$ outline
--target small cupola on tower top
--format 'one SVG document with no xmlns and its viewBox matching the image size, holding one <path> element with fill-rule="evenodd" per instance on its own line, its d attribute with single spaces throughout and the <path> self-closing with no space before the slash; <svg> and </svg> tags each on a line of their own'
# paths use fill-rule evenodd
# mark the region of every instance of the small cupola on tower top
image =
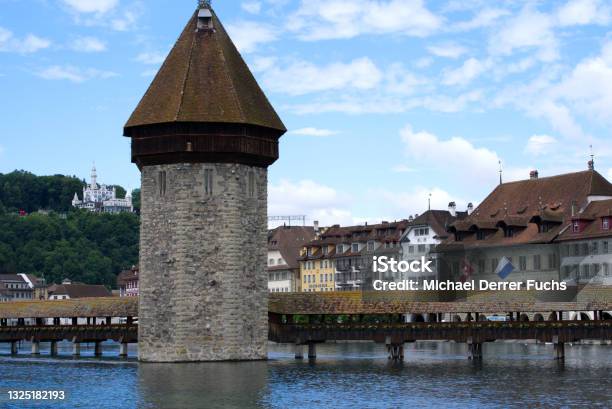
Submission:
<svg viewBox="0 0 612 409">
<path fill-rule="evenodd" d="M 214 30 L 213 18 L 211 10 L 211 4 L 210 0 L 198 0 L 199 7 L 197 17 L 198 18 L 196 31 L 210 30 Z"/>
</svg>

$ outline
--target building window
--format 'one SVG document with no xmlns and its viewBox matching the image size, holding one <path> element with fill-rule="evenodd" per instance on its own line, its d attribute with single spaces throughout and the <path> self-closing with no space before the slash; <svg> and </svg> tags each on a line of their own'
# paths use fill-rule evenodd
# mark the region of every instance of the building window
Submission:
<svg viewBox="0 0 612 409">
<path fill-rule="evenodd" d="M 274 259 L 269 259 L 269 265 L 272 266 L 274 265 Z"/>
<path fill-rule="evenodd" d="M 607 241 L 603 241 L 602 244 L 602 252 L 605 254 L 609 253 L 609 242 Z"/>
<path fill-rule="evenodd" d="M 602 220 L 602 229 L 605 230 L 609 230 L 610 228 L 610 218 L 608 217 L 604 217 Z"/>
<path fill-rule="evenodd" d="M 205 169 L 204 172 L 204 192 L 206 196 L 210 196 L 213 195 L 213 184 L 214 180 L 213 175 L 213 169 Z"/>
<path fill-rule="evenodd" d="M 537 271 L 541 270 L 541 256 L 539 255 L 534 255 L 533 258 L 533 269 Z"/>
<path fill-rule="evenodd" d="M 327 246 L 323 246 L 322 249 L 322 253 L 323 255 L 327 255 L 328 253 L 328 248 Z"/>
<path fill-rule="evenodd" d="M 579 221 L 574 221 L 573 224 L 573 232 L 575 233 L 579 233 L 580 231 L 580 225 Z"/>
<path fill-rule="evenodd" d="M 548 266 L 549 270 L 556 269 L 557 267 L 557 258 L 556 258 L 554 253 L 550 253 L 548 256 Z"/>
<path fill-rule="evenodd" d="M 506 227 L 504 230 L 504 235 L 507 239 L 508 238 L 514 237 L 514 228 L 512 227 Z"/>
<path fill-rule="evenodd" d="M 374 251 L 374 242 L 372 241 L 368 241 L 367 246 L 368 251 Z"/>
<path fill-rule="evenodd" d="M 167 176 L 166 171 L 159 171 L 158 176 L 158 182 L 159 194 L 161 197 L 165 196 L 166 192 L 167 182 Z"/>
<path fill-rule="evenodd" d="M 359 252 L 359 245 L 358 243 L 354 243 L 352 246 L 352 252 L 356 253 Z"/>
<path fill-rule="evenodd" d="M 423 253 L 426 252 L 426 246 L 422 244 L 419 244 L 418 247 L 418 251 L 419 253 Z"/>
<path fill-rule="evenodd" d="M 482 260 L 478 260 L 478 272 L 481 274 L 485 272 L 485 260 L 481 259 Z"/>
<path fill-rule="evenodd" d="M 595 255 L 599 253 L 599 243 L 595 241 L 591 243 L 591 254 Z"/>
<path fill-rule="evenodd" d="M 519 256 L 519 270 L 522 271 L 526 271 L 527 269 L 527 258 L 524 256 Z"/>
<path fill-rule="evenodd" d="M 485 236 L 485 232 L 481 230 L 478 230 L 476 234 L 477 240 L 484 240 L 486 235 Z"/>
<path fill-rule="evenodd" d="M 255 196 L 255 175 L 253 171 L 250 171 L 248 175 L 248 194 L 250 198 L 256 197 Z"/>
</svg>

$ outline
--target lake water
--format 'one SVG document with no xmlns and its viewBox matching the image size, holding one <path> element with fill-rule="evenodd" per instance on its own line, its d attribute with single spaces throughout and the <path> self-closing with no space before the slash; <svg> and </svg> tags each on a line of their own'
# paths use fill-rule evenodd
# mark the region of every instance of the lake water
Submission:
<svg viewBox="0 0 612 409">
<path fill-rule="evenodd" d="M 61 344 L 59 358 L 46 357 L 47 346 L 43 344 L 41 357 L 33 358 L 28 355 L 29 345 L 23 344 L 20 356 L 10 358 L 7 344 L 0 345 L 0 408 L 161 408 L 165 409 L 200 408 L 437 408 L 514 408 L 541 407 L 612 408 L 612 346 L 578 345 L 566 347 L 566 359 L 563 364 L 552 360 L 552 345 L 494 343 L 484 345 L 484 359 L 480 364 L 466 360 L 466 345 L 443 342 L 424 342 L 406 345 L 404 364 L 388 363 L 384 346 L 373 344 L 319 344 L 317 362 L 294 361 L 292 347 L 288 345 L 271 345 L 269 362 L 158 365 L 136 363 L 134 349 L 130 349 L 130 358 L 126 360 L 117 359 L 118 345 L 105 345 L 103 358 L 93 358 L 93 348 L 82 350 L 83 357 L 72 360 L 70 344 Z M 65 390 L 66 400 L 51 402 L 26 402 L 8 401 L 8 390 Z"/>
</svg>

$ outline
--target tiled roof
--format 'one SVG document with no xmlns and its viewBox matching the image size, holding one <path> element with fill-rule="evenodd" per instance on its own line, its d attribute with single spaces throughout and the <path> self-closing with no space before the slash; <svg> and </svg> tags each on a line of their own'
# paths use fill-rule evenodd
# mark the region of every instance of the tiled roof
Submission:
<svg viewBox="0 0 612 409">
<path fill-rule="evenodd" d="M 70 299 L 102 297 L 109 297 L 113 295 L 105 286 L 101 285 L 73 284 L 61 284 L 49 287 L 48 291 L 49 295 L 68 295 Z"/>
<path fill-rule="evenodd" d="M 138 275 L 139 271 L 138 268 L 132 268 L 134 269 L 124 270 L 119 273 L 117 277 L 117 284 L 120 285 L 124 285 L 129 281 L 139 280 L 138 279 Z"/>
<path fill-rule="evenodd" d="M 313 227 L 307 226 L 280 226 L 270 232 L 268 240 L 268 251 L 278 250 L 287 264 L 286 266 L 278 266 L 278 268 L 291 269 L 295 269 L 299 267 L 298 260 L 300 256 L 300 250 L 304 245 L 314 239 L 315 235 L 315 231 Z"/>
<path fill-rule="evenodd" d="M 564 241 L 597 238 L 603 238 L 607 237 L 612 239 L 612 211 L 612 200 L 603 200 L 601 201 L 593 201 L 587 206 L 581 214 L 576 215 L 575 219 L 585 220 L 587 223 L 580 232 L 574 232 L 572 228 L 567 228 L 558 238 L 559 241 Z M 602 227 L 602 217 L 609 217 L 609 229 L 605 231 Z"/>
<path fill-rule="evenodd" d="M 196 12 L 190 20 L 126 125 L 126 135 L 129 134 L 128 128 L 162 123 L 183 122 L 250 124 L 282 131 L 286 130 L 282 122 L 264 94 L 216 15 L 212 11 L 214 30 L 197 30 L 198 18 Z"/>
<path fill-rule="evenodd" d="M 450 229 L 465 233 L 463 239 L 458 243 L 451 237 L 438 247 L 438 251 L 465 248 L 552 242 L 570 221 L 572 212 L 586 205 L 588 196 L 612 196 L 612 185 L 594 169 L 585 171 L 535 179 L 500 184 L 474 211 L 469 217 L 452 225 Z M 490 229 L 493 223 L 500 227 L 507 226 L 517 228 L 512 237 L 505 237 L 501 227 L 488 235 L 484 240 L 479 240 L 473 232 L 472 226 L 482 229 Z M 547 231 L 540 231 L 535 221 L 543 221 L 553 223 Z"/>
<path fill-rule="evenodd" d="M 100 298 L 84 300 L 57 300 L 35 301 L 24 301 L 0 303 L 0 318 L 49 318 L 62 317 L 66 318 L 77 317 L 138 317 L 138 297 L 111 297 L 109 298 Z"/>
</svg>

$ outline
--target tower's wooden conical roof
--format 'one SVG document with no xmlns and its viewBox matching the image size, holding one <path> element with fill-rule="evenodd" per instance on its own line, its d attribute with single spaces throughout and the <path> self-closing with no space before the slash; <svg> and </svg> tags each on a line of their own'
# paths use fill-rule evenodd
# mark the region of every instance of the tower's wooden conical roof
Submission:
<svg viewBox="0 0 612 409">
<path fill-rule="evenodd" d="M 151 125 L 175 123 L 202 123 L 252 125 L 267 128 L 283 133 L 287 130 L 263 92 L 214 12 L 210 10 L 212 17 L 212 29 L 198 29 L 199 17 L 199 9 L 190 20 L 142 99 L 125 126 L 125 136 L 132 136 L 132 128 Z"/>
</svg>

